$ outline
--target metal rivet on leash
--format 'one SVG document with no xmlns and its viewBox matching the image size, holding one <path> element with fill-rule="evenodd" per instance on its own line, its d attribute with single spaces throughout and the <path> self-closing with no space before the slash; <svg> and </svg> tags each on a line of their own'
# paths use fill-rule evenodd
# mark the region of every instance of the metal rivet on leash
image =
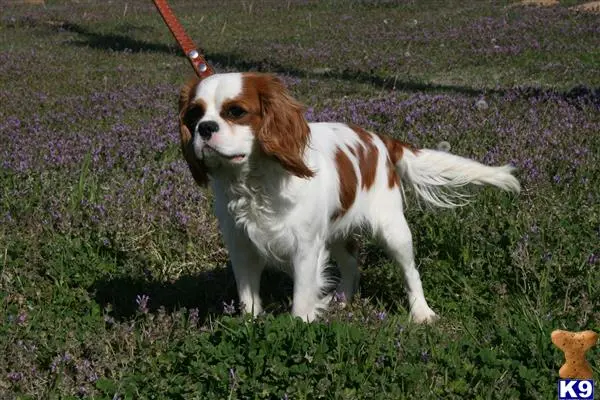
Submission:
<svg viewBox="0 0 600 400">
<path fill-rule="evenodd" d="M 199 47 L 194 44 L 193 40 L 189 37 L 169 6 L 166 0 L 153 0 L 156 7 L 167 26 L 190 62 L 196 73 L 200 78 L 204 78 L 214 73 L 214 69 L 208 64 L 203 56 L 203 52 Z"/>
</svg>

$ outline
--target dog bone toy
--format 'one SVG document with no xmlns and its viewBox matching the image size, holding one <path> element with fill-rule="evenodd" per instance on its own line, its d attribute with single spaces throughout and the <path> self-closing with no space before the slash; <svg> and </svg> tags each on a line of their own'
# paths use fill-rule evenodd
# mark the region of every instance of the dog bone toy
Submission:
<svg viewBox="0 0 600 400">
<path fill-rule="evenodd" d="M 598 338 L 598 334 L 591 330 L 579 332 L 572 332 L 560 330 L 556 330 L 551 333 L 551 340 L 556 346 L 564 352 L 565 358 L 565 362 L 559 371 L 559 376 L 563 379 L 592 379 L 592 369 L 585 357 L 587 351 L 596 344 Z"/>
</svg>

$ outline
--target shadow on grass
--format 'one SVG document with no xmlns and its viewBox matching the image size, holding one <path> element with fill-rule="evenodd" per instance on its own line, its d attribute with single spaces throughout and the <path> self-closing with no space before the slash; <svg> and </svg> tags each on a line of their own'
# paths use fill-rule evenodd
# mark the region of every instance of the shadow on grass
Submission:
<svg viewBox="0 0 600 400">
<path fill-rule="evenodd" d="M 269 59 L 255 60 L 247 59 L 243 56 L 229 53 L 211 53 L 207 55 L 208 61 L 215 64 L 217 70 L 221 68 L 231 68 L 241 71 L 255 71 L 279 73 L 301 78 L 323 77 L 369 84 L 382 88 L 412 91 L 453 92 L 476 96 L 480 95 L 485 91 L 463 86 L 422 83 L 409 80 L 397 79 L 393 77 L 382 77 L 370 72 L 351 70 L 333 70 L 326 73 L 316 73 L 295 68 L 276 63 Z M 158 52 L 183 57 L 179 48 L 175 45 L 167 45 L 138 40 L 122 34 L 95 32 L 75 23 L 65 22 L 58 28 L 81 35 L 83 39 L 71 41 L 72 45 L 108 51 L 128 51 L 133 53 L 144 52 Z"/>
<path fill-rule="evenodd" d="M 511 88 L 476 88 L 458 85 L 444 85 L 420 82 L 403 77 L 381 76 L 372 71 L 365 71 L 345 69 L 319 73 L 312 71 L 308 71 L 277 63 L 268 59 L 257 60 L 248 58 L 243 55 L 231 53 L 213 53 L 207 54 L 208 61 L 214 64 L 217 70 L 230 68 L 240 71 L 255 71 L 277 73 L 288 75 L 300 78 L 316 78 L 321 77 L 367 84 L 383 89 L 419 92 L 448 93 L 458 93 L 475 97 L 485 94 L 492 95 L 505 95 L 509 90 L 516 91 L 518 97 L 540 99 L 556 97 L 571 103 L 591 103 L 600 108 L 600 87 L 595 87 L 578 86 L 566 91 L 562 91 L 550 88 L 527 87 Z M 134 53 L 145 52 L 164 53 L 183 58 L 181 51 L 175 43 L 168 45 L 140 40 L 131 37 L 126 34 L 97 32 L 78 24 L 66 21 L 41 21 L 27 17 L 22 21 L 18 21 L 13 25 L 38 26 L 44 25 L 54 31 L 68 31 L 80 35 L 82 39 L 69 41 L 71 45 L 106 51 L 126 51 Z M 142 31 L 148 34 L 152 32 L 152 28 L 148 26 L 136 26 L 129 24 L 123 24 L 117 29 L 125 32 Z"/>
<path fill-rule="evenodd" d="M 450 93 L 458 93 L 475 97 L 492 94 L 505 95 L 509 89 L 503 88 L 494 89 L 488 88 L 476 88 L 458 85 L 444 85 L 420 82 L 403 77 L 381 76 L 372 71 L 367 71 L 344 69 L 319 73 L 312 71 L 308 71 L 277 63 L 270 59 L 255 60 L 239 54 L 229 53 L 217 53 L 213 52 L 207 55 L 208 61 L 214 64 L 217 70 L 230 68 L 240 71 L 255 71 L 277 73 L 288 75 L 300 78 L 314 78 L 321 77 L 367 84 L 383 89 L 419 92 Z M 163 53 L 184 58 L 181 51 L 174 42 L 170 45 L 140 40 L 128 36 L 127 32 L 141 31 L 149 35 L 154 29 L 149 26 L 137 26 L 129 24 L 121 24 L 116 30 L 126 33 L 106 33 L 96 32 L 79 24 L 66 21 L 41 21 L 27 17 L 22 21 L 18 21 L 12 25 L 39 26 L 45 26 L 55 31 L 66 31 L 78 34 L 81 38 L 68 42 L 74 46 L 85 47 L 106 51 L 125 51 L 133 53 L 146 52 Z M 590 88 L 583 86 L 579 86 L 566 91 L 558 91 L 553 89 L 526 87 L 517 89 L 519 97 L 530 98 L 536 98 L 559 97 L 570 103 L 582 102 L 591 103 L 600 107 L 600 88 Z"/>
<path fill-rule="evenodd" d="M 225 267 L 215 268 L 195 274 L 182 275 L 178 279 L 167 282 L 156 281 L 142 275 L 99 278 L 87 289 L 95 301 L 104 308 L 110 305 L 112 316 L 119 320 L 126 320 L 135 316 L 138 311 L 136 296 L 149 295 L 148 309 L 153 313 L 162 307 L 168 312 L 173 312 L 182 308 L 191 309 L 196 308 L 199 312 L 199 322 L 205 322 L 211 316 L 224 314 L 225 304 L 239 304 L 233 271 L 229 264 Z M 361 280 L 361 297 L 369 297 L 389 311 L 396 309 L 404 300 L 404 290 L 400 268 L 382 268 L 382 261 L 387 259 L 380 247 L 373 244 L 365 244 L 360 261 L 365 265 Z M 290 276 L 279 270 L 270 268 L 265 270 L 262 276 L 260 294 L 266 312 L 278 314 L 290 312 L 293 289 L 293 282 Z M 129 254 L 111 249 L 106 256 L 122 266 L 143 263 L 139 260 L 132 260 Z M 327 272 L 335 278 L 339 277 L 337 268 L 333 267 Z"/>
<path fill-rule="evenodd" d="M 150 311 L 155 311 L 163 306 L 168 313 L 184 307 L 188 309 L 197 308 L 199 312 L 199 319 L 202 323 L 211 315 L 219 315 L 224 313 L 224 305 L 234 301 L 237 306 L 239 302 L 233 272 L 229 266 L 225 268 L 218 268 L 193 275 L 184 275 L 171 282 L 161 282 L 153 281 L 140 277 L 133 277 L 129 276 L 99 280 L 88 289 L 92 294 L 96 302 L 104 307 L 110 304 L 113 317 L 122 320 L 131 318 L 136 314 L 138 307 L 135 300 L 138 295 L 147 295 L 150 299 L 148 305 Z M 282 272 L 274 270 L 266 270 L 262 277 L 261 288 L 261 295 L 265 308 L 269 312 L 283 312 L 287 310 L 287 299 L 291 296 L 293 284 L 290 278 Z"/>
<path fill-rule="evenodd" d="M 182 275 L 171 281 L 160 281 L 153 279 L 150 273 L 143 275 L 149 263 L 142 255 L 111 248 L 103 248 L 90 262 L 98 262 L 98 258 L 117 265 L 115 270 L 132 271 L 118 276 L 102 274 L 97 276 L 87 289 L 93 299 L 103 308 L 110 306 L 112 316 L 119 320 L 127 320 L 135 316 L 138 311 L 136 296 L 149 295 L 148 309 L 153 313 L 162 307 L 170 313 L 182 308 L 191 309 L 198 309 L 200 322 L 205 322 L 209 317 L 224 314 L 225 305 L 239 304 L 234 274 L 229 263 L 225 266 L 213 268 L 198 273 Z M 359 262 L 361 266 L 360 297 L 369 299 L 389 312 L 408 307 L 401 267 L 388 257 L 379 243 L 375 240 L 368 240 L 364 237 L 361 241 Z M 260 295 L 266 312 L 277 314 L 290 312 L 293 292 L 293 282 L 290 276 L 281 270 L 270 268 L 264 271 L 261 280 Z M 339 279 L 339 271 L 333 261 L 326 273 L 336 281 Z M 447 245 L 449 249 L 455 246 L 449 238 Z"/>
<path fill-rule="evenodd" d="M 145 52 L 165 53 L 175 55 L 178 53 L 179 49 L 175 44 L 171 45 L 167 45 L 158 43 L 153 43 L 142 40 L 135 39 L 126 35 L 117 33 L 99 33 L 88 29 L 78 24 L 64 21 L 55 26 L 59 30 L 76 33 L 80 35 L 83 39 L 68 42 L 74 46 L 87 47 L 100 50 L 118 51 L 126 51 L 134 53 Z M 126 30 L 134 30 L 128 25 L 123 27 Z"/>
</svg>

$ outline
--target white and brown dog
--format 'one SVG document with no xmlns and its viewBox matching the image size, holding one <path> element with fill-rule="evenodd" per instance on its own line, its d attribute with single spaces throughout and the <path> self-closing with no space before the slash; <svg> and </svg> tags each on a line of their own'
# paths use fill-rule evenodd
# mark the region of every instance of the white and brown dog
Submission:
<svg viewBox="0 0 600 400">
<path fill-rule="evenodd" d="M 365 226 L 384 244 L 389 254 L 402 266 L 413 322 L 429 322 L 437 317 L 425 300 L 419 274 L 415 266 L 411 233 L 403 213 L 402 186 L 411 186 L 418 196 L 435 206 L 452 207 L 464 204 L 464 195 L 456 190 L 469 183 L 493 185 L 507 191 L 519 192 L 520 188 L 510 166 L 492 167 L 444 152 L 426 149 L 417 150 L 395 139 L 368 132 L 359 127 L 342 123 L 306 123 L 303 106 L 290 97 L 281 81 L 272 75 L 253 73 L 215 74 L 203 80 L 193 80 L 183 88 L 180 98 L 180 130 L 183 153 L 195 180 L 202 186 L 210 182 L 215 195 L 215 211 L 232 264 L 240 300 L 246 312 L 256 315 L 262 311 L 259 289 L 262 272 L 266 264 L 286 267 L 294 279 L 292 314 L 312 321 L 331 299 L 331 293 L 323 293 L 329 282 L 324 272 L 332 257 L 336 262 L 341 276 L 337 290 L 350 300 L 358 285 L 358 265 L 351 234 Z"/>
</svg>

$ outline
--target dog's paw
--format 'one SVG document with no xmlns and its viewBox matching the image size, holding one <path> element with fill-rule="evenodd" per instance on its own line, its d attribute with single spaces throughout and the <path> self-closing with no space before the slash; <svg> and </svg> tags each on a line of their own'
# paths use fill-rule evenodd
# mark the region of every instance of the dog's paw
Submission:
<svg viewBox="0 0 600 400">
<path fill-rule="evenodd" d="M 250 315 L 254 317 L 256 317 L 263 313 L 263 309 L 261 304 L 259 300 L 258 302 L 251 303 L 251 305 L 246 305 L 246 303 L 242 302 L 240 302 L 239 307 L 243 314 Z"/>
<path fill-rule="evenodd" d="M 301 306 L 294 304 L 292 308 L 292 315 L 297 317 L 301 317 L 305 322 L 312 322 L 328 310 L 330 304 L 334 301 L 334 295 L 335 294 L 331 293 L 324 296 L 313 304 L 306 303 Z"/>
<path fill-rule="evenodd" d="M 412 309 L 410 313 L 410 321 L 419 324 L 429 324 L 433 323 L 439 319 L 439 315 L 438 317 L 433 310 L 426 306 L 427 307 L 422 307 L 418 309 Z"/>
<path fill-rule="evenodd" d="M 319 314 L 316 309 L 311 310 L 307 311 L 292 310 L 292 315 L 295 317 L 300 317 L 304 322 L 308 323 L 312 322 L 317 318 Z"/>
</svg>

